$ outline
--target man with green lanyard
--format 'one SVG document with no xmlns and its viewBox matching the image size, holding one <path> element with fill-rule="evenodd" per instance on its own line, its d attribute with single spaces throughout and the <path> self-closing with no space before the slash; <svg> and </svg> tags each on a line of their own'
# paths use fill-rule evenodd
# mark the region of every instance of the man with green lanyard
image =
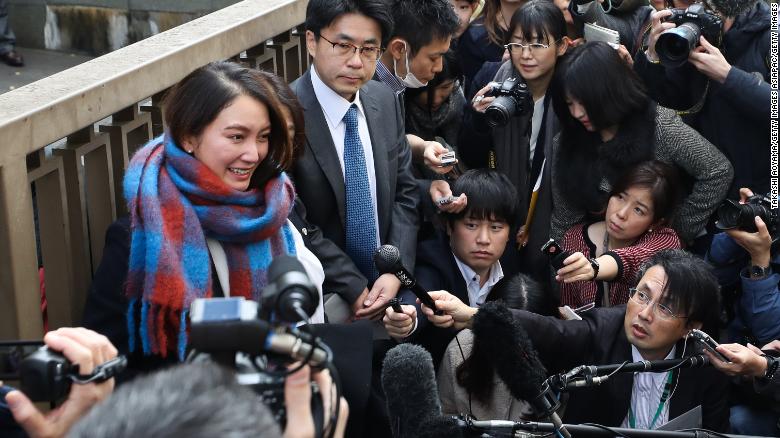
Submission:
<svg viewBox="0 0 780 438">
<path fill-rule="evenodd" d="M 646 360 L 651 361 L 675 358 L 698 353 L 698 345 L 685 337 L 691 329 L 700 329 L 707 323 L 718 320 L 718 283 L 706 262 L 680 250 L 664 250 L 655 255 L 640 269 L 638 287 L 630 289 L 630 299 L 626 305 L 594 309 L 581 314 L 582 320 L 566 321 L 522 311 L 513 311 L 514 316 L 527 332 L 549 374 L 567 370 L 579 365 L 603 365 Z M 660 373 L 617 373 L 600 386 L 572 391 L 563 418 L 564 422 L 571 424 L 589 422 L 615 427 L 621 426 L 643 429 L 655 429 L 698 405 L 702 406 L 702 427 L 725 433 L 729 427 L 729 414 L 727 402 L 728 379 L 711 366 L 697 369 L 681 369 Z M 473 315 L 479 312 L 443 291 L 430 292 L 443 315 L 434 315 L 429 308 L 423 306 L 423 312 L 433 324 L 442 327 L 470 328 Z"/>
</svg>

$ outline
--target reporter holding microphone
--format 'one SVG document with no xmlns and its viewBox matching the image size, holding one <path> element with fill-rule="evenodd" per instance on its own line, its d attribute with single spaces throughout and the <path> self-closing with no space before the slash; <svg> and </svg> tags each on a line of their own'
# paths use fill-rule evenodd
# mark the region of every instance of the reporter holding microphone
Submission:
<svg viewBox="0 0 780 438">
<path fill-rule="evenodd" d="M 707 263 L 681 250 L 665 250 L 657 253 L 640 268 L 638 285 L 631 290 L 627 305 L 595 309 L 583 314 L 581 321 L 565 321 L 521 311 L 513 311 L 514 317 L 527 332 L 543 363 L 548 370 L 562 370 L 585 364 L 599 365 L 678 358 L 693 353 L 693 346 L 687 344 L 686 336 L 690 330 L 717 319 L 719 310 L 717 304 L 718 284 Z M 592 422 L 608 426 L 655 429 L 698 405 L 702 406 L 703 428 L 724 432 L 729 428 L 727 399 L 728 379 L 714 368 L 694 369 L 680 369 L 659 373 L 617 374 L 600 386 L 571 393 L 563 421 L 567 423 Z M 475 314 L 481 311 L 467 306 L 445 291 L 430 292 L 441 315 L 435 315 L 431 309 L 423 305 L 423 312 L 430 322 L 439 327 L 470 328 Z"/>
</svg>

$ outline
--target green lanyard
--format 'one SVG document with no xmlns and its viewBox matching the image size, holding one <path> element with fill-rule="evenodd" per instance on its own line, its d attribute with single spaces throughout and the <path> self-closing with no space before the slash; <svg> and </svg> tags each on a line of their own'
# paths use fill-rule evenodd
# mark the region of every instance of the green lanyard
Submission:
<svg viewBox="0 0 780 438">
<path fill-rule="evenodd" d="M 662 411 L 665 404 L 669 397 L 670 393 L 672 378 L 672 372 L 670 371 L 666 373 L 668 375 L 664 390 L 661 397 L 659 405 L 656 411 L 652 421 L 648 429 L 652 430 Z M 630 405 L 629 410 L 629 427 L 635 429 L 636 427 L 636 422 L 634 413 L 632 408 Z"/>
</svg>

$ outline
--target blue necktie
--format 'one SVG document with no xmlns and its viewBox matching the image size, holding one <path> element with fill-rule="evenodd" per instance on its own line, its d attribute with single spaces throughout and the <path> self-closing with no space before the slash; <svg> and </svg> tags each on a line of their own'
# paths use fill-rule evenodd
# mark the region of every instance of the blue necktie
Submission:
<svg viewBox="0 0 780 438">
<path fill-rule="evenodd" d="M 373 262 L 373 253 L 377 247 L 374 210 L 371 194 L 364 151 L 358 132 L 357 106 L 353 104 L 349 109 L 343 119 L 346 126 L 344 145 L 345 198 L 346 206 L 346 242 L 347 252 L 356 265 L 370 282 L 379 277 Z"/>
</svg>

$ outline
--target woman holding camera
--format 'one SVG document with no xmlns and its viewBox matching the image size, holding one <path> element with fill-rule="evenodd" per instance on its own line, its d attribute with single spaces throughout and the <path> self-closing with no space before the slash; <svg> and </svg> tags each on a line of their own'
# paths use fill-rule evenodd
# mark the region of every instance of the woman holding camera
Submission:
<svg viewBox="0 0 780 438">
<path fill-rule="evenodd" d="M 686 244 L 704 233 L 709 217 L 724 198 L 733 176 L 732 166 L 721 152 L 689 126 L 673 111 L 658 105 L 649 99 L 639 78 L 612 47 L 602 42 L 590 42 L 572 49 L 556 71 L 553 101 L 556 114 L 561 122 L 561 133 L 555 138 L 553 148 L 555 156 L 552 169 L 553 193 L 552 238 L 559 239 L 573 224 L 601 217 L 598 213 L 604 210 L 613 186 L 625 169 L 640 162 L 654 159 L 671 164 L 682 170 L 682 176 L 690 185 L 690 189 L 671 225 Z"/>
<path fill-rule="evenodd" d="M 677 233 L 666 225 L 672 220 L 679 196 L 679 182 L 676 169 L 671 165 L 658 161 L 648 161 L 631 168 L 618 179 L 612 188 L 606 210 L 600 221 L 581 223 L 569 229 L 563 237 L 562 247 L 573 253 L 564 260 L 564 266 L 557 271 L 556 280 L 561 281 L 561 304 L 576 308 L 592 303 L 598 308 L 627 303 L 629 296 L 629 288 L 635 285 L 637 272 L 642 264 L 658 251 L 665 249 L 679 249 L 681 245 Z"/>
<path fill-rule="evenodd" d="M 268 281 L 268 267 L 275 256 L 295 255 L 320 293 L 320 303 L 310 322 L 322 322 L 321 285 L 324 275 L 320 262 L 304 246 L 300 235 L 287 219 L 295 197 L 293 185 L 284 171 L 292 165 L 295 153 L 286 125 L 284 111 L 272 84 L 258 72 L 230 62 L 214 62 L 196 70 L 171 89 L 165 100 L 166 133 L 141 148 L 131 160 L 124 177 L 124 192 L 130 216 L 117 221 L 108 228 L 103 259 L 95 275 L 85 311 L 85 325 L 107 336 L 122 354 L 129 354 L 129 368 L 138 371 L 149 370 L 184 357 L 187 346 L 188 310 L 194 298 L 239 296 L 258 301 Z"/>
<path fill-rule="evenodd" d="M 538 250 L 549 237 L 549 217 L 551 209 L 550 176 L 547 172 L 552 141 L 558 130 L 558 122 L 552 109 L 550 87 L 558 59 L 567 51 L 566 24 L 562 11 L 551 2 L 544 0 L 531 0 L 515 12 L 510 23 L 506 47 L 510 54 L 510 59 L 501 65 L 492 82 L 478 91 L 464 117 L 464 131 L 475 131 L 489 137 L 492 147 L 486 142 L 459 142 L 461 156 L 474 155 L 489 155 L 489 166 L 507 175 L 517 189 L 519 195 L 520 215 L 514 225 L 519 227 L 529 223 L 529 228 L 520 233 L 518 243 L 510 242 L 502 261 L 506 269 L 513 273 L 520 270 L 545 283 L 548 279 L 548 261 Z M 507 123 L 490 128 L 485 113 L 498 99 L 516 108 L 507 112 Z M 497 88 L 505 89 L 496 93 Z"/>
</svg>

